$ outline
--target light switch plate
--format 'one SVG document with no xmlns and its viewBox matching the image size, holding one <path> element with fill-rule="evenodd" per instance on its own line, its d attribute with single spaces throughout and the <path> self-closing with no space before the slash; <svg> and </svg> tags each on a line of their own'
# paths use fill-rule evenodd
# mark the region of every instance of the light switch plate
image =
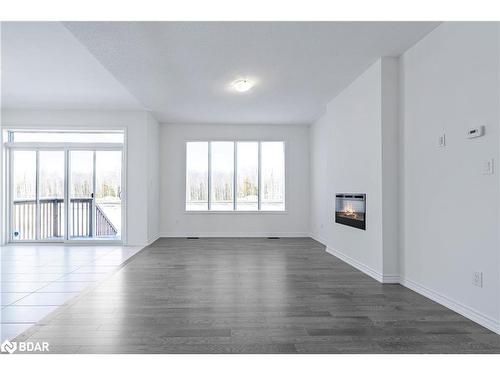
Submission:
<svg viewBox="0 0 500 375">
<path fill-rule="evenodd" d="M 467 138 L 472 139 L 470 138 L 475 138 L 483 136 L 485 133 L 485 127 L 483 126 L 478 126 L 480 127 L 468 129 L 467 132 Z"/>
<path fill-rule="evenodd" d="M 472 282 L 474 286 L 481 287 L 483 286 L 483 273 L 481 272 L 477 272 L 477 271 L 473 273 L 473 278 Z"/>
</svg>

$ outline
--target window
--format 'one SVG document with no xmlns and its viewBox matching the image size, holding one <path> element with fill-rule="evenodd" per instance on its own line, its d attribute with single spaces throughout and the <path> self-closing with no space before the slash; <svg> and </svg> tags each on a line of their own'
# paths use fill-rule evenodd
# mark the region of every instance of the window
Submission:
<svg viewBox="0 0 500 375">
<path fill-rule="evenodd" d="M 211 154 L 210 183 L 210 200 L 209 204 L 211 210 L 220 211 L 233 210 L 234 204 L 233 198 L 234 184 L 234 142 L 211 142 L 210 145 Z"/>
<path fill-rule="evenodd" d="M 41 142 L 56 143 L 124 143 L 124 135 L 123 131 L 104 132 L 72 131 L 63 131 L 49 130 L 45 131 L 35 130 L 8 130 L 5 139 L 9 142 L 17 143 L 24 142 L 34 142 L 39 143 Z"/>
<path fill-rule="evenodd" d="M 262 191 L 261 198 L 261 209 L 275 211 L 284 210 L 284 151 L 282 142 L 264 142 L 261 146 L 261 187 Z"/>
<path fill-rule="evenodd" d="M 208 162 L 209 158 L 208 153 L 208 142 L 188 142 L 186 146 L 186 210 L 193 211 L 208 210 Z"/>
<path fill-rule="evenodd" d="M 259 142 L 237 142 L 237 149 L 238 153 L 237 158 L 237 186 L 236 209 L 244 211 L 251 211 L 258 210 L 258 183 L 259 177 L 258 166 Z"/>
<path fill-rule="evenodd" d="M 285 169 L 284 142 L 278 141 L 261 142 L 253 141 L 219 141 L 205 142 L 186 142 L 186 211 L 285 211 Z"/>
</svg>

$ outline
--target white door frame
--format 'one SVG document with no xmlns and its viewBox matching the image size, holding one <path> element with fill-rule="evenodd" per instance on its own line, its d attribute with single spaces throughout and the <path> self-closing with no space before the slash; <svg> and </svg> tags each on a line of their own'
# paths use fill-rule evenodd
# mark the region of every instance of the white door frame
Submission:
<svg viewBox="0 0 500 375">
<path fill-rule="evenodd" d="M 126 149 L 124 144 L 120 143 L 64 143 L 26 142 L 10 143 L 6 142 L 5 145 L 7 153 L 9 169 L 6 174 L 8 181 L 8 192 L 7 196 L 8 210 L 8 223 L 7 240 L 11 243 L 59 243 L 82 244 L 122 244 L 126 243 L 126 232 L 127 234 L 126 219 L 127 196 L 126 189 Z M 13 239 L 12 227 L 13 199 L 13 180 L 12 176 L 13 166 L 12 150 L 30 150 L 34 151 L 51 150 L 65 151 L 65 208 L 66 214 L 64 239 L 59 240 L 17 240 Z M 99 151 L 122 151 L 121 180 L 122 189 L 121 204 L 121 236 L 120 240 L 111 240 L 95 238 L 71 240 L 69 236 L 69 178 L 70 180 L 69 151 L 76 150 Z M 93 176 L 94 192 L 95 194 L 95 152 L 93 164 L 94 171 Z M 37 164 L 36 168 L 37 180 L 37 190 L 38 188 L 38 151 L 37 154 Z M 36 214 L 36 220 L 38 220 L 38 212 Z M 38 201 L 38 190 L 36 198 Z M 92 209 L 95 210 L 95 204 Z M 36 231 L 38 232 L 38 223 Z M 38 210 L 38 203 L 36 206 Z"/>
</svg>

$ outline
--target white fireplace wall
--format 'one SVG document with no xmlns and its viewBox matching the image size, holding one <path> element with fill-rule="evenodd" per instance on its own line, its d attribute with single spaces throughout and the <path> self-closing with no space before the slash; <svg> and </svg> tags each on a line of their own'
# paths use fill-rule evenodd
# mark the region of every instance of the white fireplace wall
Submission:
<svg viewBox="0 0 500 375">
<path fill-rule="evenodd" d="M 326 245 L 329 251 L 379 280 L 384 282 L 384 276 L 393 277 L 398 274 L 397 191 L 397 134 L 398 66 L 397 59 L 383 58 L 373 64 L 339 95 L 328 104 L 325 114 L 310 127 L 311 172 L 311 232 L 314 237 Z M 366 193 L 366 231 L 335 223 L 335 193 Z"/>
<path fill-rule="evenodd" d="M 325 244 L 329 251 L 381 281 L 400 282 L 404 285 L 499 333 L 500 329 L 500 197 L 499 162 L 500 130 L 500 25 L 496 23 L 477 23 L 445 22 L 399 57 L 399 80 L 394 78 L 393 69 L 387 59 L 375 63 L 339 95 L 328 104 L 325 114 L 310 127 L 311 177 L 311 230 L 313 237 Z M 334 197 L 336 192 L 367 192 L 367 232 L 336 224 L 334 218 Z M 485 125 L 486 135 L 475 139 L 466 139 L 466 129 Z M 484 162 L 494 159 L 494 175 L 483 174 Z M 483 287 L 473 285 L 473 272 L 483 273 Z M 446 147 L 438 147 L 438 137 L 446 133 Z M 400 101 L 390 99 L 396 94 Z"/>
</svg>

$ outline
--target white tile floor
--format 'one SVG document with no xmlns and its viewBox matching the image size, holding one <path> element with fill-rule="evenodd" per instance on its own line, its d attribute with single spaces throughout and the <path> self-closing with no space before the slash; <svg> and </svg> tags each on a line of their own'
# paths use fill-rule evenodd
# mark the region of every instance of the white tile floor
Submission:
<svg viewBox="0 0 500 375">
<path fill-rule="evenodd" d="M 118 268 L 128 259 L 139 251 L 142 247 L 102 246 L 31 245 L 14 245 L 0 246 L 0 300 L 1 304 L 0 315 L 0 340 L 11 339 L 23 332 L 61 305 L 73 298 L 85 289 L 103 279 Z"/>
</svg>

